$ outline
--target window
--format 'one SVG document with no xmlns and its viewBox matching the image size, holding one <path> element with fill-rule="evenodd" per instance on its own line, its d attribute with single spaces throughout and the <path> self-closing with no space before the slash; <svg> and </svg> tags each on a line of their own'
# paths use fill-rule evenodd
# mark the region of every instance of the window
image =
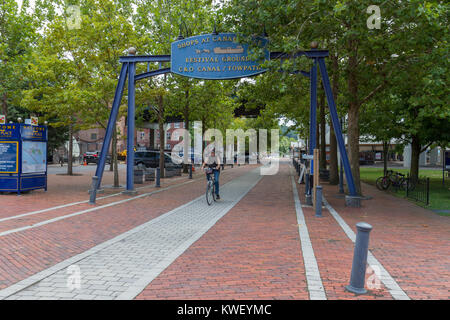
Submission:
<svg viewBox="0 0 450 320">
<path fill-rule="evenodd" d="M 170 144 L 166 144 L 166 149 L 171 150 L 171 145 Z"/>
<path fill-rule="evenodd" d="M 145 132 L 140 132 L 140 137 L 142 141 L 145 137 Z"/>
<path fill-rule="evenodd" d="M 174 128 L 180 128 L 180 123 L 178 122 L 176 123 L 174 123 Z"/>
<path fill-rule="evenodd" d="M 91 140 L 97 140 L 97 134 L 95 133 L 91 133 Z"/>
<path fill-rule="evenodd" d="M 166 134 L 166 138 L 167 140 L 171 140 L 171 132 L 168 132 L 167 130 Z"/>
</svg>

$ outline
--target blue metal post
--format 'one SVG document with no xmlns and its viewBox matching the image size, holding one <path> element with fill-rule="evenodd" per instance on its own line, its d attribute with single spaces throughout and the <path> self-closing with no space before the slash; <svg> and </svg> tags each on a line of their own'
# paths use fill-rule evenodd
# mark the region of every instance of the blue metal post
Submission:
<svg viewBox="0 0 450 320">
<path fill-rule="evenodd" d="M 332 93 L 329 79 L 325 63 L 324 58 L 318 58 L 319 62 L 319 66 L 326 95 L 331 117 L 337 141 L 345 172 L 348 186 L 349 192 L 351 196 L 357 196 L 356 190 L 352 173 L 350 165 L 346 151 L 338 116 L 334 99 Z"/>
<path fill-rule="evenodd" d="M 134 62 L 130 62 L 128 68 L 128 102 L 127 125 L 127 177 L 126 192 L 134 192 L 134 177 L 133 173 L 134 163 L 134 141 L 135 119 L 135 78 L 136 66 Z"/>
<path fill-rule="evenodd" d="M 340 155 L 339 173 L 339 193 L 344 194 L 343 179 L 343 167 L 342 156 Z M 340 123 L 341 125 L 341 129 L 343 125 L 342 117 Z"/>
<path fill-rule="evenodd" d="M 100 188 L 103 173 L 110 144 L 113 132 L 114 127 L 114 123 L 116 122 L 120 104 L 122 98 L 125 82 L 127 77 L 128 65 L 126 62 L 122 66 L 119 79 L 118 84 L 116 88 L 115 95 L 107 127 L 98 165 L 97 166 L 95 176 L 99 178 L 96 185 L 96 189 Z"/>
<path fill-rule="evenodd" d="M 310 126 L 309 147 L 308 154 L 313 155 L 314 150 L 316 147 L 316 132 L 317 110 L 317 61 L 318 60 L 314 59 L 314 63 L 311 69 L 310 73 Z M 313 162 L 311 161 L 310 173 L 313 174 Z"/>
</svg>

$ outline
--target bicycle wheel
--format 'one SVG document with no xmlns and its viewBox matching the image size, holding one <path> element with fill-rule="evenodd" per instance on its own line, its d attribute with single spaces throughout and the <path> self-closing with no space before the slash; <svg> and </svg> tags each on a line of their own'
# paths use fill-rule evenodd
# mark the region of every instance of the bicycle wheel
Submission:
<svg viewBox="0 0 450 320">
<path fill-rule="evenodd" d="M 385 177 L 380 177 L 378 178 L 377 178 L 376 182 L 376 186 L 379 190 L 383 191 L 382 185 L 383 179 Z"/>
<path fill-rule="evenodd" d="M 212 196 L 214 201 L 217 201 L 216 197 L 215 188 L 215 184 L 213 181 L 212 186 Z"/>
<path fill-rule="evenodd" d="M 383 191 L 389 188 L 391 180 L 387 177 L 381 177 L 376 180 L 376 185 L 379 190 Z"/>
<path fill-rule="evenodd" d="M 210 205 L 211 205 L 214 200 L 213 190 L 214 186 L 211 180 L 209 180 L 207 184 L 206 193 L 206 200 L 209 206 Z"/>
</svg>

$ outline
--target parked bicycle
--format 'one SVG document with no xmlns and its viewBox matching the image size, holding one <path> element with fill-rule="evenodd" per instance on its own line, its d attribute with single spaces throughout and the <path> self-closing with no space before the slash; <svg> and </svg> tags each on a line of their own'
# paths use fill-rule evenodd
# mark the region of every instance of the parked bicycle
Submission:
<svg viewBox="0 0 450 320">
<path fill-rule="evenodd" d="M 397 189 L 404 190 L 408 187 L 408 190 L 412 190 L 414 189 L 414 185 L 404 174 L 391 170 L 387 170 L 385 176 L 381 177 L 379 177 L 376 181 L 376 185 L 379 190 L 383 191 L 389 189 L 391 186 Z"/>
</svg>

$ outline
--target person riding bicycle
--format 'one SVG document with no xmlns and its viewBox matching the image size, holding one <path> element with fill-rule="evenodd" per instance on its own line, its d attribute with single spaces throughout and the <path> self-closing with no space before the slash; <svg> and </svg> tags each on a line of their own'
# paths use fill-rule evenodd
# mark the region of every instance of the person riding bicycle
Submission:
<svg viewBox="0 0 450 320">
<path fill-rule="evenodd" d="M 216 199 L 220 199 L 219 190 L 219 185 L 220 167 L 221 163 L 220 161 L 220 157 L 215 154 L 215 150 L 213 149 L 209 157 L 205 157 L 205 159 L 202 165 L 202 170 L 206 167 L 212 169 L 212 173 L 214 174 Z M 206 173 L 207 182 L 211 179 L 211 173 Z"/>
</svg>

